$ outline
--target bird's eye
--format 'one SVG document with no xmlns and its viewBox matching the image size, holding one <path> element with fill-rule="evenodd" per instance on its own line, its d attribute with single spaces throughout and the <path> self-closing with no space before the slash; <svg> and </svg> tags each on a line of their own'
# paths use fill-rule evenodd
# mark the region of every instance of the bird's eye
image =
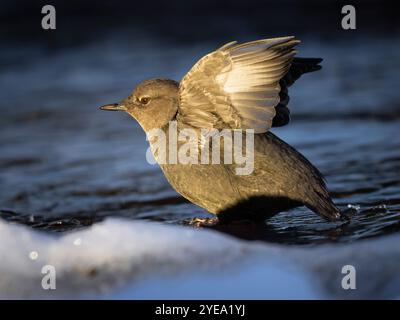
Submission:
<svg viewBox="0 0 400 320">
<path fill-rule="evenodd" d="M 149 97 L 142 97 L 139 99 L 140 103 L 141 103 L 145 105 L 149 103 L 150 99 Z"/>
</svg>

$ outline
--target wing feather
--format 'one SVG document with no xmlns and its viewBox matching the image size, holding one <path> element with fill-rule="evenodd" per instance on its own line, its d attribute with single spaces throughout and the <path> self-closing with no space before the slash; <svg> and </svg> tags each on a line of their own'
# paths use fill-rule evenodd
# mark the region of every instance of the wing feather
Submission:
<svg viewBox="0 0 400 320">
<path fill-rule="evenodd" d="M 272 121 L 276 113 L 275 108 L 280 102 L 280 92 L 281 88 L 279 82 L 289 70 L 294 56 L 297 52 L 293 48 L 300 42 L 293 37 L 284 37 L 280 38 L 266 39 L 239 44 L 231 42 L 200 59 L 185 76 L 180 83 L 178 119 L 187 125 L 199 128 L 209 128 L 254 129 L 256 133 L 266 132 L 272 125 Z"/>
</svg>

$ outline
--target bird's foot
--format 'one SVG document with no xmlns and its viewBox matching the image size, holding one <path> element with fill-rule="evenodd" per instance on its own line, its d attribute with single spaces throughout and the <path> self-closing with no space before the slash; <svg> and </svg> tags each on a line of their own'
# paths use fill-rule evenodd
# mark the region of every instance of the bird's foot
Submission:
<svg viewBox="0 0 400 320">
<path fill-rule="evenodd" d="M 218 217 L 214 217 L 210 218 L 194 218 L 189 221 L 188 222 L 189 225 L 199 228 L 204 227 L 211 227 L 215 226 L 219 224 L 219 220 Z"/>
</svg>

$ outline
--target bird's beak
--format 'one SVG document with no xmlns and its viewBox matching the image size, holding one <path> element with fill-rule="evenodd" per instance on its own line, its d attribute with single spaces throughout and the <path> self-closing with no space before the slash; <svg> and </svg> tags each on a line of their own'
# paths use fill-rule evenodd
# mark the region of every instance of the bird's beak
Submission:
<svg viewBox="0 0 400 320">
<path fill-rule="evenodd" d="M 127 108 L 125 106 L 118 103 L 113 103 L 115 104 L 110 104 L 104 105 L 100 107 L 101 110 L 114 111 L 127 111 Z"/>
</svg>

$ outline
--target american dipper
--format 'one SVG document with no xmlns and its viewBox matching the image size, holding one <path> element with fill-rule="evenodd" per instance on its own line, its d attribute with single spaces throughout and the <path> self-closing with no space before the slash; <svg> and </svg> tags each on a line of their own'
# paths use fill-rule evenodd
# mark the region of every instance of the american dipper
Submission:
<svg viewBox="0 0 400 320">
<path fill-rule="evenodd" d="M 293 49 L 300 41 L 291 36 L 269 39 L 264 39 L 241 44 L 231 42 L 208 54 L 198 61 L 179 83 L 168 79 L 157 79 L 147 80 L 139 84 L 130 96 L 121 102 L 102 106 L 101 110 L 124 111 L 136 119 L 147 134 L 154 129 L 161 129 L 171 141 L 168 134 L 171 124 L 175 122 L 178 133 L 188 129 L 199 131 L 205 129 L 229 129 L 233 131 L 248 129 L 254 129 L 252 155 L 254 160 L 252 173 L 239 175 L 235 171 L 235 164 L 222 162 L 215 164 L 171 163 L 160 160 L 160 150 L 154 151 L 152 139 L 149 139 L 155 157 L 170 184 L 185 198 L 214 214 L 215 218 L 203 219 L 193 219 L 193 224 L 206 225 L 243 219 L 261 221 L 279 212 L 304 205 L 327 220 L 334 221 L 341 217 L 340 211 L 334 204 L 327 189 L 322 175 L 303 155 L 269 131 L 270 128 L 286 125 L 290 119 L 288 104 L 289 100 L 287 88 L 293 84 L 302 74 L 319 70 L 322 59 L 316 58 L 294 58 L 297 51 Z M 166 142 L 166 148 L 163 152 L 167 155 L 171 146 Z M 200 139 L 196 143 L 201 148 L 205 148 Z M 215 145 L 206 145 L 209 149 Z"/>
</svg>

